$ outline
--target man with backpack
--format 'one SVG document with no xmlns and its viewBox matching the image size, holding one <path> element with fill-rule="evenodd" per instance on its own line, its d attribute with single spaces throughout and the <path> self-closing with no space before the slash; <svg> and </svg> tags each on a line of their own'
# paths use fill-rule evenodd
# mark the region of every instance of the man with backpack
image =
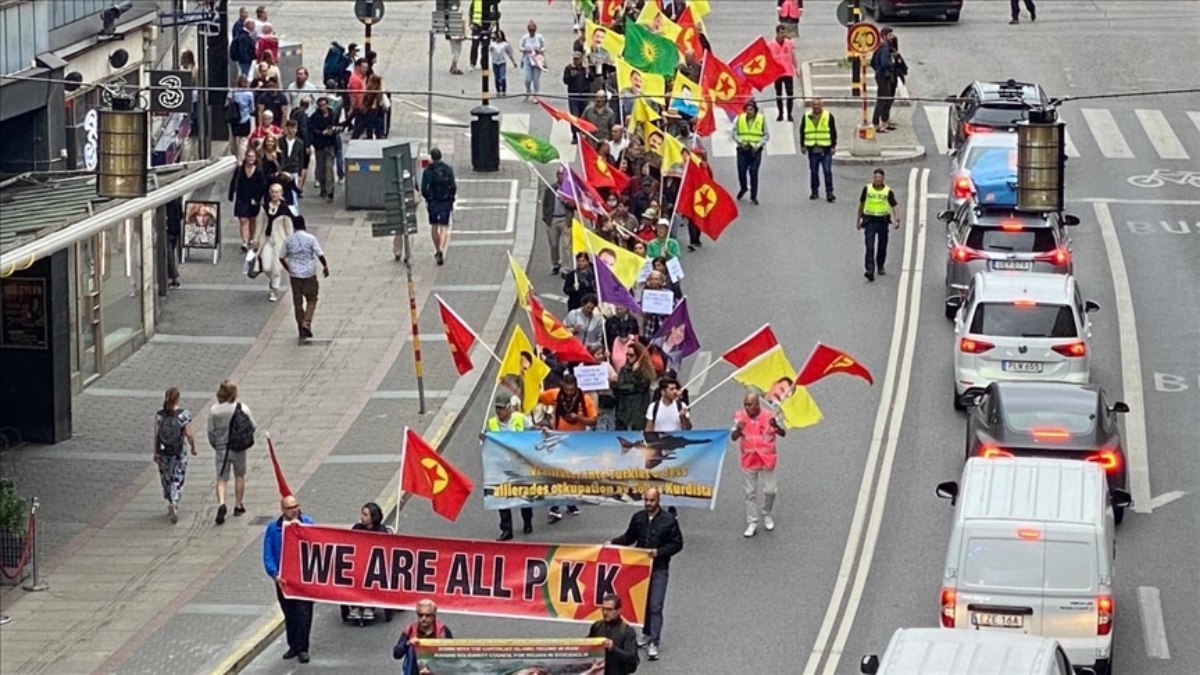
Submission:
<svg viewBox="0 0 1200 675">
<path fill-rule="evenodd" d="M 665 377 L 659 380 L 659 397 L 651 403 L 646 412 L 645 432 L 671 432 L 692 430 L 692 426 L 687 405 L 680 398 L 680 383 L 675 378 Z"/>
<path fill-rule="evenodd" d="M 226 498 L 226 486 L 231 468 L 235 478 L 235 499 L 234 516 L 242 516 L 246 511 L 244 504 L 245 480 L 247 465 L 247 450 L 254 445 L 254 437 L 257 426 L 248 406 L 237 401 L 238 387 L 232 380 L 223 380 L 217 391 L 217 402 L 210 409 L 207 425 L 208 440 L 215 453 L 216 479 L 216 499 L 218 506 L 215 521 L 217 525 L 223 524 L 227 515 Z"/>
<path fill-rule="evenodd" d="M 237 64 L 240 74 L 249 78 L 252 64 L 255 58 L 256 40 L 253 34 L 254 21 L 247 18 L 241 31 L 236 33 L 230 43 L 230 59 Z"/>
<path fill-rule="evenodd" d="M 432 147 L 429 154 L 432 163 L 423 171 L 421 183 L 421 195 L 426 201 L 432 239 L 435 249 L 435 258 L 438 266 L 444 264 L 445 254 L 448 243 L 453 210 L 457 192 L 457 185 L 453 169 L 444 161 L 440 148 Z"/>
</svg>

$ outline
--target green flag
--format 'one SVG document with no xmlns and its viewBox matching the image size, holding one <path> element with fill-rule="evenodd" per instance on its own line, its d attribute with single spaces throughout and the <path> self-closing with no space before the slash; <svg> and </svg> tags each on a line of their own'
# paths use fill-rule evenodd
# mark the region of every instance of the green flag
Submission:
<svg viewBox="0 0 1200 675">
<path fill-rule="evenodd" d="M 501 135 L 512 150 L 521 158 L 526 161 L 545 164 L 559 158 L 559 154 L 556 148 L 547 141 L 529 134 L 501 131 Z"/>
<path fill-rule="evenodd" d="M 580 0 L 579 6 L 581 15 L 589 18 L 593 16 L 595 9 L 594 0 Z"/>
<path fill-rule="evenodd" d="M 643 72 L 669 77 L 674 75 L 679 58 L 677 45 L 669 39 L 654 33 L 631 18 L 627 18 L 625 25 L 625 45 L 623 57 L 630 66 Z"/>
</svg>

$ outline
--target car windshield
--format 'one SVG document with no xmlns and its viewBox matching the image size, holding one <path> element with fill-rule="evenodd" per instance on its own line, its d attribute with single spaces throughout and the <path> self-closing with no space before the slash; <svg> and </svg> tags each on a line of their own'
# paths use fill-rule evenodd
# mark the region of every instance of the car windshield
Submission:
<svg viewBox="0 0 1200 675">
<path fill-rule="evenodd" d="M 995 227 L 974 226 L 969 232 L 965 244 L 968 248 L 976 250 L 1005 253 L 1037 253 L 1053 251 L 1057 246 L 1052 230 L 1044 227 L 1016 230 L 1007 230 Z"/>
<path fill-rule="evenodd" d="M 1027 112 L 1024 107 L 1013 105 L 983 105 L 977 109 L 971 119 L 971 123 L 995 126 L 1010 126 L 1026 119 Z"/>
<path fill-rule="evenodd" d="M 1001 337 L 1051 338 L 1076 338 L 1077 332 L 1073 312 L 1069 305 L 997 303 L 984 302 L 977 305 L 969 331 L 974 334 Z"/>
<path fill-rule="evenodd" d="M 1064 396 L 1055 398 L 1053 404 L 1048 404 L 1048 399 L 1040 396 L 1006 398 L 1003 403 L 1005 425 L 1012 430 L 1023 433 L 1030 433 L 1036 430 L 1051 428 L 1065 431 L 1073 436 L 1090 435 L 1095 425 L 1096 405 L 1094 399 L 1089 403 L 1076 397 Z"/>
</svg>

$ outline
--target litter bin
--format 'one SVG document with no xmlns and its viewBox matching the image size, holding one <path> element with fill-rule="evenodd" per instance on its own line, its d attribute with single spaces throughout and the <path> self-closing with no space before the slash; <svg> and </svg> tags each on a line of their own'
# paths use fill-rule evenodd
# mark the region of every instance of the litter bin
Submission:
<svg viewBox="0 0 1200 675">
<path fill-rule="evenodd" d="M 471 123 L 471 163 L 473 171 L 480 172 L 494 172 L 499 170 L 500 161 L 499 152 L 499 123 L 496 117 L 500 114 L 499 110 L 490 106 L 479 106 L 470 111 L 474 118 Z"/>
</svg>

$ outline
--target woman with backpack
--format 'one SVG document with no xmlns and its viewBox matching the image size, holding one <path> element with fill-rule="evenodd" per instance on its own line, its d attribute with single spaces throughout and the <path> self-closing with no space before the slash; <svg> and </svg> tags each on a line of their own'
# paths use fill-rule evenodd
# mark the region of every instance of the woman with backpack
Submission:
<svg viewBox="0 0 1200 675">
<path fill-rule="evenodd" d="M 245 513 L 244 501 L 247 460 L 246 452 L 254 443 L 254 436 L 257 425 L 248 407 L 237 401 L 238 387 L 232 380 L 223 380 L 217 390 L 217 402 L 210 408 L 207 426 L 208 441 L 215 454 L 216 477 L 217 525 L 223 524 L 227 515 L 226 488 L 231 468 L 235 479 L 235 499 L 234 516 L 240 516 Z"/>
<path fill-rule="evenodd" d="M 190 412 L 179 405 L 181 395 L 178 388 L 172 387 L 165 391 L 162 409 L 156 413 L 155 424 L 155 448 L 153 458 L 158 467 L 164 498 L 168 503 L 168 516 L 172 525 L 178 521 L 178 504 L 186 477 L 187 457 L 184 451 L 184 443 L 188 443 L 192 456 L 197 454 L 194 437 L 190 425 L 192 418 Z"/>
</svg>

